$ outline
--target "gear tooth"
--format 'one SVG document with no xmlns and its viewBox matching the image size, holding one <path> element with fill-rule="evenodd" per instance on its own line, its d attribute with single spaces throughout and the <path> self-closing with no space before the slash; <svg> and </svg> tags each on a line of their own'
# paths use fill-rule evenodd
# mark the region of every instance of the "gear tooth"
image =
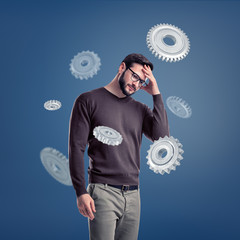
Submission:
<svg viewBox="0 0 240 240">
<path fill-rule="evenodd" d="M 169 138 L 174 141 L 175 141 L 175 138 L 172 136 L 169 137 Z"/>
<path fill-rule="evenodd" d="M 180 148 L 179 151 L 180 154 L 183 154 L 184 153 L 183 149 Z"/>
<path fill-rule="evenodd" d="M 173 164 L 170 168 L 170 169 L 175 171 L 176 169 L 176 168 Z"/>
<path fill-rule="evenodd" d="M 178 147 L 181 148 L 184 146 L 180 143 L 178 143 Z"/>
<path fill-rule="evenodd" d="M 167 167 L 164 171 L 169 174 L 170 172 L 170 171 Z"/>
<path fill-rule="evenodd" d="M 179 148 L 182 148 L 183 146 L 179 141 L 179 139 L 177 143 Z"/>
<path fill-rule="evenodd" d="M 183 160 L 183 159 L 182 155 L 178 155 L 178 159 L 179 161 Z"/>
<path fill-rule="evenodd" d="M 178 161 L 176 161 L 175 164 L 176 166 L 180 166 L 180 162 Z"/>
</svg>

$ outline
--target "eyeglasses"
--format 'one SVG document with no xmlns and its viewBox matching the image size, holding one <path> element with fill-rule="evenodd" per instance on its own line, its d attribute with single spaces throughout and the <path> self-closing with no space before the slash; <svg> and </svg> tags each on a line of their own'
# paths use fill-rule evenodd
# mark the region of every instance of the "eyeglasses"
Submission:
<svg viewBox="0 0 240 240">
<path fill-rule="evenodd" d="M 148 81 L 150 80 L 146 79 L 146 81 L 142 80 L 138 75 L 139 74 L 136 74 L 130 67 L 128 68 L 132 73 L 132 74 L 131 78 L 133 82 L 135 82 L 139 81 L 140 85 L 143 86 L 147 86 L 148 85 Z"/>
</svg>

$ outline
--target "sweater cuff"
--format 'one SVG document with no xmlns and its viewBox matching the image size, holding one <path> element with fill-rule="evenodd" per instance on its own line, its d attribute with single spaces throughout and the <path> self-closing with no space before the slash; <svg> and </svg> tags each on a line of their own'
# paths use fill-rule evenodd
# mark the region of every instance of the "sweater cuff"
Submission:
<svg viewBox="0 0 240 240">
<path fill-rule="evenodd" d="M 76 192 L 77 197 L 79 197 L 84 194 L 88 194 L 88 193 L 85 187 L 83 187 L 79 190 L 75 190 Z"/>
<path fill-rule="evenodd" d="M 153 97 L 153 101 L 158 103 L 163 104 L 163 102 L 162 95 L 160 94 L 155 94 L 157 95 L 152 95 Z"/>
</svg>

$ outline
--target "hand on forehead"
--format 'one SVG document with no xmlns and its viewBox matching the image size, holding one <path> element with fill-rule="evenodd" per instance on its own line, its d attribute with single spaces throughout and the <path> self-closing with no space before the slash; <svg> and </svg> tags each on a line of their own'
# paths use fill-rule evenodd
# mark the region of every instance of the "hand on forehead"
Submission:
<svg viewBox="0 0 240 240">
<path fill-rule="evenodd" d="M 149 66 L 145 67 L 142 65 L 137 63 L 133 63 L 131 69 L 137 74 L 138 74 L 139 77 L 144 80 L 146 79 L 146 77 L 143 69 L 146 68 L 144 69 L 148 68 L 146 69 L 150 68 L 149 69 L 151 68 Z"/>
</svg>

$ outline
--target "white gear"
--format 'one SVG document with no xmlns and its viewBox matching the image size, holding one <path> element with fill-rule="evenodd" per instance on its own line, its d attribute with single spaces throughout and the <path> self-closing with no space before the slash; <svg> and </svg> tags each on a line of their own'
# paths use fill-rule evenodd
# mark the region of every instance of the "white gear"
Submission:
<svg viewBox="0 0 240 240">
<path fill-rule="evenodd" d="M 72 185 L 69 168 L 69 162 L 67 158 L 61 153 L 57 150 L 53 148 L 47 147 L 43 149 L 42 149 L 40 153 L 41 162 L 50 175 L 58 181 L 63 184 L 70 186 Z"/>
<path fill-rule="evenodd" d="M 101 142 L 105 144 L 115 146 L 121 144 L 121 143 L 123 139 L 120 133 L 113 129 L 105 126 L 97 126 L 99 127 L 95 127 L 93 131 L 93 135 Z"/>
<path fill-rule="evenodd" d="M 155 173 L 159 173 L 163 175 L 164 173 L 168 173 L 169 174 L 171 170 L 176 170 L 176 166 L 180 166 L 180 160 L 184 159 L 183 158 L 182 155 L 184 151 L 181 149 L 182 145 L 179 141 L 179 140 L 174 138 L 171 136 L 169 137 L 165 136 L 164 138 L 160 138 L 153 143 L 148 151 L 148 155 L 146 158 L 148 159 L 147 164 L 148 164 L 150 169 L 154 171 Z"/>
<path fill-rule="evenodd" d="M 70 69 L 71 72 L 75 78 L 79 78 L 81 80 L 91 78 L 93 77 L 93 75 L 97 74 L 98 70 L 100 70 L 100 66 L 101 64 L 100 59 L 96 53 L 89 51 L 83 51 L 79 53 L 71 60 Z"/>
<path fill-rule="evenodd" d="M 190 106 L 182 99 L 178 97 L 174 96 L 171 96 L 167 98 L 166 103 L 168 107 L 171 111 L 173 113 L 179 117 L 183 118 L 187 118 L 191 117 L 192 113 L 192 110 Z"/>
<path fill-rule="evenodd" d="M 61 108 L 61 102 L 57 100 L 48 100 L 50 101 L 46 101 L 44 104 L 44 108 L 47 110 L 52 111 L 57 110 Z"/>
<path fill-rule="evenodd" d="M 149 30 L 148 34 L 146 39 L 148 48 L 149 48 L 152 53 L 153 54 L 160 59 L 164 60 L 167 62 L 175 62 L 181 60 L 186 57 L 190 49 L 190 43 L 188 38 L 186 34 L 179 28 L 173 25 L 169 24 L 157 24 Z M 165 40 L 169 38 L 175 43 L 172 45 L 167 44 Z"/>
</svg>

